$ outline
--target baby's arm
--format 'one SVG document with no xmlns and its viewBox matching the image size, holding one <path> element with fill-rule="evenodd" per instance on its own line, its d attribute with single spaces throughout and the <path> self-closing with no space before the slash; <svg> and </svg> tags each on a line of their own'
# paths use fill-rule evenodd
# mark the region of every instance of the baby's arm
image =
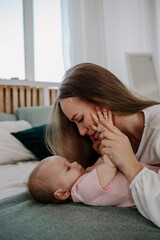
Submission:
<svg viewBox="0 0 160 240">
<path fill-rule="evenodd" d="M 107 155 L 105 155 L 101 158 L 105 160 L 105 162 L 101 164 L 96 168 L 97 172 L 98 179 L 100 184 L 102 188 L 104 188 L 112 182 L 116 174 L 117 170 L 116 166 L 114 165 Z"/>
<path fill-rule="evenodd" d="M 111 183 L 115 176 L 117 171 L 117 168 L 113 163 L 109 157 L 106 154 L 102 156 L 104 163 L 103 163 L 97 167 L 97 173 L 99 181 L 100 184 L 102 188 L 104 188 L 109 184 Z M 112 123 L 112 119 L 111 112 L 106 113 L 108 112 L 104 108 L 102 114 L 97 106 L 96 111 L 97 109 L 97 117 L 95 114 L 91 114 L 91 115 L 97 126 L 93 125 L 92 126 L 93 130 L 94 130 L 100 133 L 104 131 L 105 131 L 105 127 L 100 123 L 98 118 L 104 119 L 102 120 L 105 121 L 110 121 L 110 123 Z"/>
</svg>

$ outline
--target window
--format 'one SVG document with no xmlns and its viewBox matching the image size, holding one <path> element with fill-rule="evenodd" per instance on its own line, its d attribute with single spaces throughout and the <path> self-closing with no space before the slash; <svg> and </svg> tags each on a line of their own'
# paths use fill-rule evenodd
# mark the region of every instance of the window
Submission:
<svg viewBox="0 0 160 240">
<path fill-rule="evenodd" d="M 24 56 L 23 31 L 22 0 L 0 0 L 0 78 L 17 78 L 24 79 Z"/>
<path fill-rule="evenodd" d="M 61 5 L 60 0 L 0 0 L 0 32 L 1 36 L 0 41 L 0 78 L 14 78 L 25 79 L 25 57 L 24 50 L 26 45 L 27 38 L 25 36 L 25 42 L 24 39 L 24 30 L 23 19 L 23 8 L 29 8 L 26 13 L 30 12 L 30 7 L 33 3 L 33 22 L 29 22 L 30 18 L 28 13 L 28 20 L 29 24 L 33 24 L 34 28 L 34 42 L 30 42 L 29 44 L 33 44 L 34 48 L 34 54 L 29 54 L 30 58 L 28 58 L 29 63 L 26 68 L 28 72 L 31 67 L 34 68 L 29 72 L 34 71 L 35 79 L 31 80 L 44 81 L 60 82 L 64 72 L 63 56 L 61 27 Z M 25 1 L 30 1 L 31 4 L 23 4 L 23 2 L 28 3 Z M 34 60 L 32 65 L 32 60 Z M 34 59 L 30 59 L 34 57 Z M 30 67 L 28 70 L 28 66 Z"/>
<path fill-rule="evenodd" d="M 47 81 L 60 82 L 64 72 L 63 55 L 62 50 L 61 17 L 61 11 L 60 0 L 34 0 L 34 8 L 33 6 L 34 12 L 34 45 L 35 53 L 34 51 L 35 59 L 35 80 L 40 81 Z"/>
</svg>

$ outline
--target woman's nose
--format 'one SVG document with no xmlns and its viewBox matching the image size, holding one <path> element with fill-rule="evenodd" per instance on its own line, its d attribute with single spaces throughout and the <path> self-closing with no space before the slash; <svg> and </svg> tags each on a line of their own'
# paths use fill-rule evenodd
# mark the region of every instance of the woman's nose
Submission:
<svg viewBox="0 0 160 240">
<path fill-rule="evenodd" d="M 88 128 L 87 128 L 84 126 L 78 126 L 78 129 L 81 136 L 83 136 L 87 134 Z"/>
</svg>

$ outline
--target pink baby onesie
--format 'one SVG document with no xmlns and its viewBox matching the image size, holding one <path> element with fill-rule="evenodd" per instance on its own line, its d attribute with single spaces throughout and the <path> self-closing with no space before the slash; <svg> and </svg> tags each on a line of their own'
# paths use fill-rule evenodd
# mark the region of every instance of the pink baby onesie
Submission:
<svg viewBox="0 0 160 240">
<path fill-rule="evenodd" d="M 75 202 L 81 202 L 88 205 L 101 206 L 107 206 L 128 207 L 135 207 L 135 204 L 132 197 L 131 191 L 129 186 L 130 184 L 125 176 L 119 171 L 117 171 L 116 175 L 111 183 L 103 189 L 100 185 L 97 174 L 96 166 L 104 162 L 103 161 L 100 157 L 95 164 L 93 166 L 86 169 L 89 172 L 80 177 L 77 181 L 72 188 L 71 193 L 72 200 Z M 156 172 L 160 169 L 160 167 L 150 166 L 147 165 L 142 163 L 143 166 L 148 168 Z"/>
</svg>

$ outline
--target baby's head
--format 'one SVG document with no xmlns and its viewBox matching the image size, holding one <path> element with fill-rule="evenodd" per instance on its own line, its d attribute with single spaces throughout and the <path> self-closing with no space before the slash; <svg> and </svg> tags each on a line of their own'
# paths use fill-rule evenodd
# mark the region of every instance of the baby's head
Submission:
<svg viewBox="0 0 160 240">
<path fill-rule="evenodd" d="M 71 163 L 65 158 L 58 156 L 52 156 L 42 160 L 32 172 L 29 178 L 28 184 L 29 192 L 31 193 L 32 197 L 36 199 L 37 201 L 45 203 L 57 203 L 64 202 L 69 200 L 71 195 L 71 191 L 72 187 L 77 180 L 81 176 L 85 173 L 85 171 L 81 165 L 76 162 Z"/>
</svg>

